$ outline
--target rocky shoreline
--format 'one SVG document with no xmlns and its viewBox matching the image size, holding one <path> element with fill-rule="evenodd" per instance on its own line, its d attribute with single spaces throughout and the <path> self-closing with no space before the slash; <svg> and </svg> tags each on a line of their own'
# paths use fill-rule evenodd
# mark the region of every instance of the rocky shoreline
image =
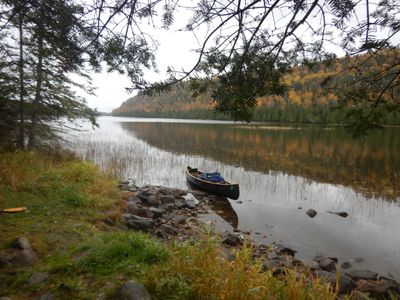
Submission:
<svg viewBox="0 0 400 300">
<path fill-rule="evenodd" d="M 202 191 L 192 190 L 183 190 L 159 186 L 151 186 L 137 187 L 131 179 L 120 183 L 120 189 L 125 191 L 123 198 L 126 202 L 126 206 L 122 215 L 120 227 L 126 230 L 132 229 L 148 232 L 162 240 L 170 240 L 183 241 L 199 238 L 204 234 L 205 228 L 214 229 L 212 223 L 204 221 L 202 217 L 212 212 L 217 214 L 233 227 L 220 233 L 221 237 L 221 251 L 229 259 L 234 259 L 230 250 L 246 244 L 251 247 L 253 258 L 262 260 L 263 269 L 272 271 L 274 275 L 282 274 L 286 268 L 295 268 L 310 275 L 310 283 L 312 277 L 318 277 L 334 285 L 338 284 L 338 289 L 340 296 L 352 292 L 357 298 L 362 299 L 369 297 L 375 299 L 389 299 L 393 295 L 400 300 L 400 284 L 393 279 L 382 276 L 369 270 L 361 270 L 351 269 L 351 262 L 345 262 L 339 263 L 337 257 L 326 257 L 322 254 L 315 257 L 312 264 L 306 264 L 296 257 L 296 250 L 281 244 L 264 245 L 251 240 L 250 233 L 240 231 L 237 227 L 238 221 L 233 209 L 227 199 L 215 196 Z M 116 220 L 107 217 L 104 221 L 109 225 L 116 225 Z"/>
</svg>

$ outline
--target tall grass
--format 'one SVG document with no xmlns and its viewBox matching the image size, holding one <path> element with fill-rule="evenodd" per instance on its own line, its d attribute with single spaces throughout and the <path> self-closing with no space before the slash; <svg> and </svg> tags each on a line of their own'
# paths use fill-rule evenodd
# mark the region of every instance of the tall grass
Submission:
<svg viewBox="0 0 400 300">
<path fill-rule="evenodd" d="M 117 183 L 104 174 L 92 163 L 75 160 L 55 160 L 33 152 L 15 152 L 11 153 L 2 153 L 0 159 L 0 180 L 4 188 L 10 189 L 14 193 L 27 192 L 37 196 L 49 203 L 67 205 L 74 207 L 99 208 L 104 208 L 113 204 L 118 197 Z"/>
<path fill-rule="evenodd" d="M 336 299 L 337 293 L 333 288 L 297 270 L 285 270 L 283 274 L 277 277 L 270 272 L 262 272 L 261 263 L 252 259 L 250 247 L 246 246 L 235 253 L 234 261 L 229 261 L 222 255 L 218 242 L 212 238 L 208 237 L 194 244 L 180 245 L 175 245 L 170 249 L 171 253 L 167 264 L 157 265 L 147 279 L 147 284 L 153 293 L 157 295 L 157 299 L 233 299 L 237 300 L 258 299 L 325 299 Z"/>
</svg>

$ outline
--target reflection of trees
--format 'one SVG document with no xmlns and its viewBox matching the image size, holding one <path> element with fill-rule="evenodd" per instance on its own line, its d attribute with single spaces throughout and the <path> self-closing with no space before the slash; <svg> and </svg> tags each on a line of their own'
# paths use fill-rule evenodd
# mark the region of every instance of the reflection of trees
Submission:
<svg viewBox="0 0 400 300">
<path fill-rule="evenodd" d="M 122 128 L 135 134 L 135 136 L 158 148 L 176 153 L 183 153 L 195 155 L 203 155 L 227 164 L 240 165 L 247 169 L 264 172 L 271 170 L 286 172 L 293 175 L 298 175 L 319 181 L 352 186 L 356 190 L 369 194 L 378 194 L 393 198 L 400 196 L 400 157 L 395 149 L 400 149 L 400 137 L 395 128 L 373 133 L 366 139 L 353 139 L 341 129 L 333 130 L 322 130 L 318 128 L 268 130 L 261 127 L 242 127 L 227 125 L 165 123 L 121 123 Z"/>
</svg>

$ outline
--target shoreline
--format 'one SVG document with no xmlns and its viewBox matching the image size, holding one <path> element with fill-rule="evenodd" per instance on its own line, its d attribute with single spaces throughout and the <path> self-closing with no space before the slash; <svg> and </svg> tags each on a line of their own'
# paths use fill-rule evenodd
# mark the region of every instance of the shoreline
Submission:
<svg viewBox="0 0 400 300">
<path fill-rule="evenodd" d="M 243 232 L 237 228 L 238 220 L 232 207 L 227 199 L 212 195 L 205 192 L 193 190 L 182 190 L 160 186 L 148 185 L 140 188 L 135 186 L 131 181 L 124 181 L 119 187 L 126 192 L 124 198 L 127 203 L 127 207 L 122 217 L 124 224 L 130 229 L 146 231 L 164 241 L 176 240 L 182 242 L 195 238 L 199 239 L 205 227 L 221 236 L 221 248 L 227 259 L 231 258 L 231 249 L 240 249 L 244 245 L 250 247 L 252 258 L 256 260 L 262 260 L 263 269 L 271 271 L 276 275 L 283 273 L 285 269 L 297 269 L 312 276 L 317 277 L 333 285 L 338 284 L 340 294 L 345 294 L 354 291 L 383 294 L 390 290 L 397 290 L 400 297 L 400 285 L 398 281 L 381 275 L 370 270 L 353 268 L 352 264 L 347 261 L 339 262 L 338 257 L 327 257 L 322 254 L 314 258 L 312 264 L 307 264 L 296 257 L 296 250 L 283 244 L 277 243 L 266 245 L 251 239 L 250 232 Z M 215 224 L 204 220 L 204 216 L 208 215 L 212 212 L 222 218 L 231 226 L 230 230 L 219 231 Z M 225 212 L 220 208 L 225 206 Z M 361 262 L 363 258 L 356 258 Z"/>
</svg>

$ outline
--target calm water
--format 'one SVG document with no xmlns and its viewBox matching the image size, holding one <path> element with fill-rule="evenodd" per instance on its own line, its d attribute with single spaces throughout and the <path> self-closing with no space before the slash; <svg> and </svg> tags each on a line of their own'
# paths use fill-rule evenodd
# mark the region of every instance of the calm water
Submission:
<svg viewBox="0 0 400 300">
<path fill-rule="evenodd" d="M 84 131 L 70 135 L 68 146 L 83 158 L 91 160 L 120 178 L 134 178 L 137 185 L 155 184 L 187 189 L 184 171 L 187 165 L 210 171 L 218 170 L 230 181 L 240 183 L 241 203 L 230 201 L 238 217 L 239 229 L 252 232 L 252 238 L 260 242 L 269 243 L 279 241 L 295 248 L 300 258 L 309 261 L 317 254 L 339 257 L 340 262 L 347 260 L 356 268 L 367 268 L 400 279 L 400 128 L 391 128 L 373 133 L 365 139 L 354 140 L 342 129 L 303 127 L 296 128 L 280 126 L 256 125 L 235 125 L 229 122 L 173 120 L 103 117 L 99 119 L 100 129 Z M 350 217 L 344 218 L 328 213 L 328 211 L 347 211 Z M 304 213 L 311 207 L 319 213 L 312 220 Z M 364 263 L 353 262 L 355 257 L 363 257 Z M 224 220 L 214 217 L 223 227 Z"/>
</svg>

